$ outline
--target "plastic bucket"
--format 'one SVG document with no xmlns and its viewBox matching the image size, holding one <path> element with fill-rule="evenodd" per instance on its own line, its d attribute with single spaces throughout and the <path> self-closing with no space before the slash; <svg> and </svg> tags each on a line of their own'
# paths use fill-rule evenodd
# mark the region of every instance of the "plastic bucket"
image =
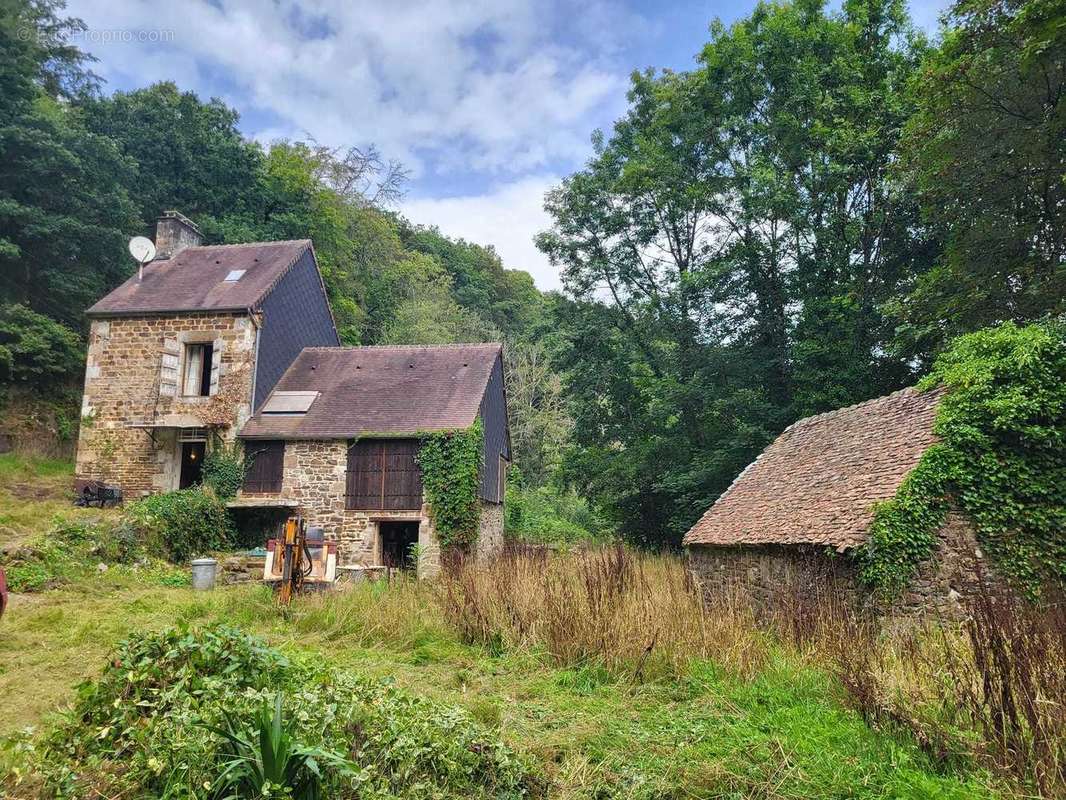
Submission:
<svg viewBox="0 0 1066 800">
<path fill-rule="evenodd" d="M 217 561 L 212 558 L 202 558 L 191 561 L 192 575 L 192 589 L 199 591 L 204 591 L 213 589 L 216 581 L 216 575 Z"/>
</svg>

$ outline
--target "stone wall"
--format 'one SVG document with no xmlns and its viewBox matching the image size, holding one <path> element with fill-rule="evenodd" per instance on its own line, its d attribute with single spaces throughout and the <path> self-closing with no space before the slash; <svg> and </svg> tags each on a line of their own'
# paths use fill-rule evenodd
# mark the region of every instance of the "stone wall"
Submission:
<svg viewBox="0 0 1066 800">
<path fill-rule="evenodd" d="M 795 545 L 761 545 L 730 547 L 695 546 L 689 548 L 688 565 L 706 597 L 738 595 L 753 602 L 756 607 L 769 609 L 778 603 L 787 603 L 798 597 L 815 599 L 826 592 L 847 603 L 854 603 L 858 597 L 855 565 L 847 556 L 828 556 L 820 549 Z"/>
<path fill-rule="evenodd" d="M 419 542 L 418 577 L 434 576 L 440 569 L 440 551 L 428 505 L 424 503 L 420 510 L 402 511 L 370 511 L 345 509 L 345 472 L 347 464 L 347 441 L 288 441 L 285 445 L 281 493 L 268 495 L 241 493 L 241 499 L 274 498 L 295 501 L 295 508 L 310 525 L 322 526 L 327 539 L 338 542 L 338 564 L 342 566 L 375 566 L 381 564 L 379 523 L 392 521 L 417 521 L 419 525 Z M 499 553 L 503 546 L 503 505 L 483 502 L 477 548 L 480 557 Z"/>
<path fill-rule="evenodd" d="M 723 592 L 736 592 L 747 596 L 759 607 L 771 608 L 775 603 L 817 598 L 820 593 L 829 592 L 837 601 L 889 615 L 931 613 L 958 618 L 963 612 L 963 602 L 976 591 L 980 577 L 997 585 L 1001 584 L 977 543 L 972 526 L 958 512 L 951 512 L 939 532 L 939 543 L 935 554 L 921 566 L 905 591 L 890 606 L 876 605 L 871 592 L 858 584 L 856 564 L 850 556 L 828 553 L 823 549 L 793 545 L 770 545 L 735 547 L 694 546 L 689 548 L 688 559 L 690 569 L 707 597 Z"/>
<path fill-rule="evenodd" d="M 476 553 L 479 558 L 489 558 L 497 556 L 502 552 L 504 544 L 504 507 L 502 503 L 492 503 L 485 501 L 481 501 L 481 510 L 478 539 L 476 546 Z"/>
<path fill-rule="evenodd" d="M 214 427 L 228 440 L 250 415 L 256 324 L 249 315 L 191 313 L 168 317 L 149 316 L 93 320 L 90 331 L 75 475 L 79 478 L 93 478 L 120 485 L 127 499 L 176 488 L 179 462 L 176 427 Z M 175 388 L 175 371 L 179 382 L 184 344 L 192 342 L 211 342 L 219 358 L 217 390 L 211 397 L 183 397 Z M 142 425 L 154 424 L 171 428 L 156 428 L 154 439 Z"/>
<path fill-rule="evenodd" d="M 343 566 L 376 566 L 381 564 L 380 540 L 378 534 L 378 523 L 389 521 L 417 521 L 419 525 L 419 577 L 435 574 L 439 569 L 439 549 L 427 507 L 411 511 L 380 511 L 350 510 L 345 508 L 345 474 L 347 463 L 347 442 L 343 440 L 325 441 L 289 441 L 285 443 L 282 489 L 278 495 L 268 495 L 241 493 L 241 498 L 274 497 L 295 501 L 296 509 L 309 525 L 322 526 L 327 539 L 338 543 L 338 565 Z"/>
</svg>

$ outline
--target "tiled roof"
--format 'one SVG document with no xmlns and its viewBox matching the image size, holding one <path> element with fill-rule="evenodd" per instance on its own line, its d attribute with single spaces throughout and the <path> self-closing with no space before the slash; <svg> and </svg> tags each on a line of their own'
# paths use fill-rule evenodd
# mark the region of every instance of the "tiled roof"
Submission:
<svg viewBox="0 0 1066 800">
<path fill-rule="evenodd" d="M 842 551 L 860 546 L 866 541 L 875 503 L 890 499 L 930 445 L 934 444 L 933 423 L 941 391 L 920 392 L 911 387 L 878 399 L 800 420 L 788 428 L 743 472 L 684 537 L 684 545 L 814 544 L 833 547 Z"/>
<path fill-rule="evenodd" d="M 142 279 L 136 274 L 87 310 L 89 316 L 121 316 L 141 314 L 200 311 L 230 311 L 254 308 L 311 245 L 310 239 L 275 242 L 188 247 L 168 259 L 158 259 L 145 266 Z M 234 281 L 225 281 L 229 273 L 243 269 L 244 274 Z"/>
<path fill-rule="evenodd" d="M 305 414 L 293 415 L 255 414 L 240 431 L 241 438 L 323 439 L 410 435 L 424 431 L 468 428 L 475 421 L 495 361 L 503 349 L 499 343 L 436 346 L 324 347 L 305 348 L 277 383 L 274 391 L 316 391 L 320 393 Z"/>
</svg>

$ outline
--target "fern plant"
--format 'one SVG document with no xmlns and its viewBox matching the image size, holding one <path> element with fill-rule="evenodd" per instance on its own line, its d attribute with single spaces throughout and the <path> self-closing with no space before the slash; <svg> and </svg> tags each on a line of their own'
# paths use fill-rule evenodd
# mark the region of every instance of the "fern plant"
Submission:
<svg viewBox="0 0 1066 800">
<path fill-rule="evenodd" d="M 264 798 L 288 798 L 292 800 L 319 800 L 322 796 L 323 774 L 321 765 L 328 765 L 343 774 L 352 772 L 354 765 L 340 754 L 320 748 L 313 748 L 294 743 L 291 731 L 284 724 L 282 712 L 283 694 L 277 693 L 272 710 L 268 705 L 261 708 L 250 730 L 242 729 L 231 715 L 226 715 L 226 728 L 205 726 L 223 739 L 226 745 L 221 771 L 213 786 L 213 795 L 216 800 L 260 800 Z"/>
</svg>

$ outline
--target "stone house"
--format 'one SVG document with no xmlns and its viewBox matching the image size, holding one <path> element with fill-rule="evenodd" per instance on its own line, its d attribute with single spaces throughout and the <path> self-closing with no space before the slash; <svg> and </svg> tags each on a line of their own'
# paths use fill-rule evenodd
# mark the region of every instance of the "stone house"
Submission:
<svg viewBox="0 0 1066 800">
<path fill-rule="evenodd" d="M 902 482 L 936 438 L 932 429 L 941 391 L 921 392 L 910 387 L 884 397 L 800 420 L 789 427 L 740 475 L 684 537 L 691 572 L 707 594 L 738 589 L 764 606 L 782 594 L 826 588 L 849 603 L 867 605 L 869 597 L 857 580 L 857 568 L 852 555 L 866 543 L 876 504 L 894 497 Z M 973 590 L 983 556 L 971 525 L 960 514 L 952 512 L 940 530 L 937 551 L 919 569 L 894 611 L 929 609 L 949 614 L 958 612 L 958 600 Z"/>
<path fill-rule="evenodd" d="M 504 483 L 510 456 L 501 344 L 430 347 L 341 347 L 310 240 L 203 247 L 197 226 L 178 212 L 165 212 L 156 225 L 156 259 L 88 310 L 91 326 L 75 475 L 79 481 L 99 480 L 120 486 L 126 499 L 184 488 L 201 482 L 201 465 L 212 442 L 244 439 L 249 472 L 233 507 L 259 510 L 275 520 L 296 512 L 339 544 L 341 565 L 406 565 L 411 544 L 420 544 L 419 573 L 434 571 L 438 563 L 436 540 L 416 458 L 420 433 L 468 428 L 481 418 L 485 433 L 478 552 L 488 553 L 502 548 Z"/>
<path fill-rule="evenodd" d="M 240 431 L 251 467 L 234 508 L 297 508 L 309 524 L 323 527 L 327 538 L 337 541 L 341 565 L 417 566 L 420 577 L 439 569 L 439 550 L 417 460 L 420 438 L 428 432 L 468 429 L 480 418 L 484 437 L 479 493 L 481 512 L 477 552 L 482 555 L 498 552 L 503 546 L 503 505 L 506 476 L 511 457 L 501 344 L 472 344 L 436 346 L 400 346 L 305 349 L 281 378 L 271 395 Z M 418 544 L 417 564 L 411 564 L 411 547 Z"/>
<path fill-rule="evenodd" d="M 100 480 L 120 486 L 127 499 L 198 484 L 210 433 L 230 440 L 272 389 L 285 370 L 305 346 L 340 345 L 310 240 L 202 247 L 200 232 L 192 221 L 171 210 L 158 219 L 156 233 L 157 258 L 86 311 L 91 323 L 75 475 L 80 480 Z"/>
</svg>

